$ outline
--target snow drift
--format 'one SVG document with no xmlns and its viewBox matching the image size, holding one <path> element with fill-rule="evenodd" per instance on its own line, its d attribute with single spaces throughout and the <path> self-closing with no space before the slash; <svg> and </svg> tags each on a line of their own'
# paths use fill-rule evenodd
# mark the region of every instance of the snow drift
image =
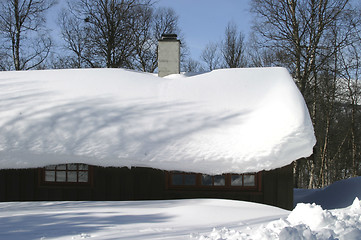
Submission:
<svg viewBox="0 0 361 240">
<path fill-rule="evenodd" d="M 295 189 L 294 193 L 294 197 L 296 204 L 295 208 L 287 216 L 271 222 L 264 221 L 260 226 L 250 226 L 246 228 L 238 228 L 232 227 L 216 228 L 211 232 L 207 234 L 194 235 L 200 240 L 259 240 L 267 239 L 274 240 L 287 240 L 292 239 L 303 240 L 331 240 L 335 239 L 346 240 L 357 240 L 361 239 L 361 201 L 359 200 L 361 185 L 361 177 L 355 177 L 335 182 L 324 189 Z"/>
<path fill-rule="evenodd" d="M 321 206 L 322 208 L 327 209 L 346 208 L 344 207 L 350 206 L 356 197 L 361 199 L 361 177 L 352 177 L 354 178 L 344 179 L 336 182 L 324 188 L 316 189 L 294 189 L 294 201 L 295 205 L 298 203 L 314 203 Z"/>
<path fill-rule="evenodd" d="M 85 69 L 8 72 L 0 72 L 0 168 L 27 168 L 64 163 L 83 163 L 101 166 L 134 166 L 215 174 L 227 172 L 255 172 L 284 166 L 299 158 L 309 156 L 315 143 L 314 132 L 307 108 L 301 95 L 287 71 L 282 68 L 255 68 L 218 70 L 194 76 L 172 75 L 165 78 L 159 78 L 151 74 L 137 72 L 121 69 Z"/>
<path fill-rule="evenodd" d="M 197 236 L 198 240 L 262 240 L 266 239 L 273 240 L 287 240 L 291 239 L 302 240 L 331 240 L 335 239 L 346 240 L 357 240 L 361 239 L 361 224 L 360 220 L 361 216 L 361 203 L 358 198 L 355 198 L 352 205 L 344 209 L 326 210 L 322 209 L 319 205 L 311 204 L 305 204 L 301 203 L 297 205 L 295 209 L 289 214 L 287 218 L 282 218 L 278 220 L 265 223 L 258 227 L 246 229 L 241 231 L 233 230 L 227 228 L 217 229 L 215 228 L 210 234 Z"/>
</svg>

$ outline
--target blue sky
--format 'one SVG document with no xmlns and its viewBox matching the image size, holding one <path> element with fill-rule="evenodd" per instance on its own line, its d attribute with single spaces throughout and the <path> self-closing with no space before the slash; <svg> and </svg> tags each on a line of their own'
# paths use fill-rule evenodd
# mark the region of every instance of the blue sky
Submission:
<svg viewBox="0 0 361 240">
<path fill-rule="evenodd" d="M 192 58 L 198 60 L 201 53 L 207 43 L 213 41 L 213 42 L 218 41 L 223 37 L 225 28 L 229 21 L 234 21 L 242 32 L 246 34 L 250 31 L 252 18 L 249 12 L 249 4 L 251 0 L 154 0 L 156 5 L 160 7 L 168 7 L 173 8 L 178 15 L 180 27 L 183 33 Z M 59 4 L 48 14 L 49 22 L 50 27 L 53 29 L 53 36 L 60 36 L 59 30 L 56 22 L 58 10 L 65 5 L 66 0 L 58 0 Z"/>
<path fill-rule="evenodd" d="M 219 41 L 223 36 L 225 28 L 229 21 L 234 21 L 242 32 L 246 34 L 250 31 L 252 18 L 249 12 L 250 5 L 249 7 L 250 0 L 158 0 L 157 6 L 174 8 L 179 17 L 179 23 L 185 37 L 186 42 L 190 50 L 191 56 L 196 60 L 198 60 L 199 56 L 207 43 L 211 41 Z"/>
</svg>

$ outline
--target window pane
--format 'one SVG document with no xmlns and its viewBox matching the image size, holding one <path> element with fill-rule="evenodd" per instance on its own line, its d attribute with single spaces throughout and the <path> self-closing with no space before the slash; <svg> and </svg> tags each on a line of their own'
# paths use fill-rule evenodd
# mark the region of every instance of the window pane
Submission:
<svg viewBox="0 0 361 240">
<path fill-rule="evenodd" d="M 225 184 L 225 176 L 219 175 L 215 176 L 214 177 L 214 186 L 224 186 Z"/>
<path fill-rule="evenodd" d="M 78 172 L 79 176 L 79 182 L 88 182 L 88 172 L 86 171 L 80 171 Z"/>
<path fill-rule="evenodd" d="M 183 185 L 183 174 L 173 174 L 172 177 L 172 185 Z"/>
<path fill-rule="evenodd" d="M 255 175 L 244 175 L 244 186 L 255 186 Z"/>
<path fill-rule="evenodd" d="M 45 171 L 45 181 L 50 182 L 55 182 L 55 171 Z"/>
<path fill-rule="evenodd" d="M 80 164 L 78 165 L 79 169 L 80 170 L 88 170 L 88 165 L 84 164 Z"/>
<path fill-rule="evenodd" d="M 45 169 L 48 170 L 55 170 L 56 165 L 55 167 L 55 165 L 50 165 L 52 166 L 46 166 Z"/>
<path fill-rule="evenodd" d="M 77 170 L 77 165 L 75 164 L 69 164 L 67 165 L 68 169 L 69 170 Z"/>
<path fill-rule="evenodd" d="M 64 164 L 60 165 L 58 165 L 56 166 L 57 170 L 66 170 L 66 165 Z"/>
<path fill-rule="evenodd" d="M 194 174 L 185 174 L 184 177 L 184 185 L 195 185 L 196 183 L 196 175 Z"/>
<path fill-rule="evenodd" d="M 231 178 L 231 186 L 242 186 L 242 175 L 232 175 Z"/>
<path fill-rule="evenodd" d="M 201 180 L 202 185 L 208 186 L 212 186 L 212 176 L 206 175 L 202 175 L 202 182 Z"/>
<path fill-rule="evenodd" d="M 65 182 L 66 178 L 66 172 L 64 171 L 57 171 L 56 176 L 56 182 Z"/>
<path fill-rule="evenodd" d="M 70 171 L 66 174 L 68 174 L 68 179 L 67 177 L 68 182 L 77 182 L 77 172 L 75 171 Z"/>
</svg>

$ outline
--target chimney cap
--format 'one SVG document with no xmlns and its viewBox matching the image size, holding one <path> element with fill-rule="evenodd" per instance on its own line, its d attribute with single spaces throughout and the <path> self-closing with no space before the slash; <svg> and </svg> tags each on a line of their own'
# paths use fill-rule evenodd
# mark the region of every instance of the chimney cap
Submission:
<svg viewBox="0 0 361 240">
<path fill-rule="evenodd" d="M 178 40 L 177 38 L 177 34 L 175 34 L 165 33 L 161 35 L 161 40 Z"/>
</svg>

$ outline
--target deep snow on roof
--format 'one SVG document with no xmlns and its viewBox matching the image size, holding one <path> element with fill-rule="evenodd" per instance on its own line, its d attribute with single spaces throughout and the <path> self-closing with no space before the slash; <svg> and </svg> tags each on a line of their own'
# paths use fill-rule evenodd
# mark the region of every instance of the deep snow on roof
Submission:
<svg viewBox="0 0 361 240">
<path fill-rule="evenodd" d="M 315 143 L 314 130 L 303 98 L 289 74 L 284 68 L 252 68 L 248 69 L 224 69 L 188 77 L 184 75 L 172 75 L 165 78 L 159 78 L 153 74 L 143 73 L 121 69 L 84 69 L 0 72 L 0 168 L 29 168 L 62 163 L 84 163 L 101 166 L 133 166 L 216 174 L 228 172 L 253 172 L 271 169 L 286 165 L 299 158 L 309 156 Z"/>
</svg>

